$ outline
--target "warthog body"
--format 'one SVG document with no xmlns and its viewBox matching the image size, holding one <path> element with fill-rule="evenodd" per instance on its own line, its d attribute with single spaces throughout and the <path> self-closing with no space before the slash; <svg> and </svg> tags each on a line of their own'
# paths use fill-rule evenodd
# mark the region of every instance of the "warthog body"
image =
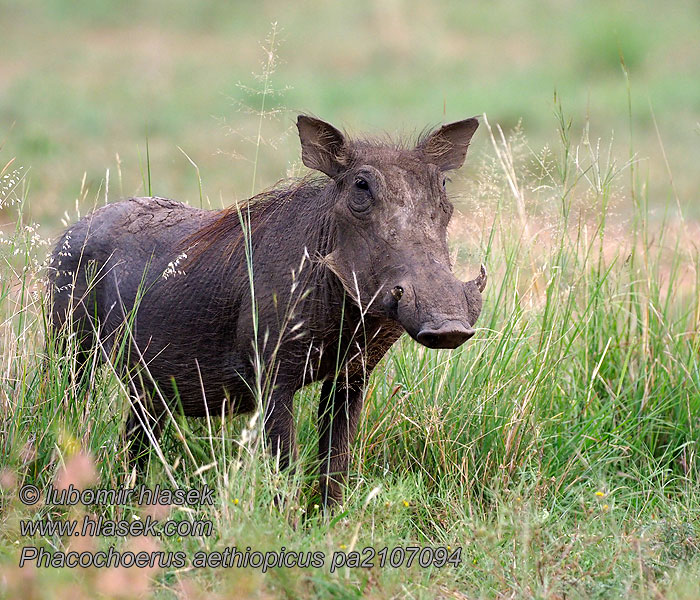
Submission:
<svg viewBox="0 0 700 600">
<path fill-rule="evenodd" d="M 313 381 L 323 381 L 319 408 L 321 492 L 324 502 L 341 501 L 343 479 L 348 467 L 348 449 L 357 427 L 366 379 L 403 330 L 426 347 L 453 348 L 467 340 L 480 313 L 485 270 L 474 281 L 462 283 L 451 274 L 446 230 L 453 209 L 444 191 L 445 171 L 461 166 L 478 121 L 471 119 L 438 128 L 410 150 L 383 143 L 349 140 L 329 124 L 303 115 L 298 122 L 304 164 L 327 175 L 321 179 L 305 179 L 265 193 L 238 209 L 205 211 L 163 198 L 134 198 L 99 208 L 66 231 L 54 250 L 50 276 L 53 327 L 76 333 L 83 356 L 98 342 L 102 357 L 114 358 L 120 338 L 130 340 L 124 358 L 117 362 L 139 396 L 126 425 L 134 456 L 149 446 L 142 424 L 147 422 L 157 437 L 164 408 L 153 382 L 167 401 L 192 417 L 255 410 L 257 389 L 265 392 L 264 424 L 269 444 L 284 468 L 295 455 L 292 402 L 296 391 Z"/>
</svg>

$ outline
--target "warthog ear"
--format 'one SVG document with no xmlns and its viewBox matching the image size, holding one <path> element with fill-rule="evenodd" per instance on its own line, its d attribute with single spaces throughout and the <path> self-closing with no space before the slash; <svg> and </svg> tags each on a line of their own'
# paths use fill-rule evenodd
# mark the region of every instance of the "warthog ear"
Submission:
<svg viewBox="0 0 700 600">
<path fill-rule="evenodd" d="M 444 125 L 429 134 L 419 143 L 418 147 L 429 161 L 436 165 L 443 171 L 460 168 L 464 162 L 471 139 L 479 124 L 477 117 Z"/>
<path fill-rule="evenodd" d="M 333 178 L 345 170 L 348 156 L 346 141 L 342 133 L 330 124 L 315 118 L 304 115 L 299 115 L 297 120 L 297 124 L 302 150 L 302 160 L 305 166 L 312 169 L 318 170 Z"/>
</svg>

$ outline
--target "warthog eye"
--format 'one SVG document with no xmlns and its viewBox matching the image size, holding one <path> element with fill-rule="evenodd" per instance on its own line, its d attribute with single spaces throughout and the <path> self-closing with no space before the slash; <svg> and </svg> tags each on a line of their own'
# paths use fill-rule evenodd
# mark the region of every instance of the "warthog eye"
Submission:
<svg viewBox="0 0 700 600">
<path fill-rule="evenodd" d="M 363 214 L 368 212 L 372 208 L 373 198 L 372 190 L 368 180 L 361 176 L 356 176 L 354 180 L 354 185 L 357 192 L 355 193 L 351 193 L 348 202 L 352 211 L 357 214 Z"/>
<path fill-rule="evenodd" d="M 361 177 L 357 177 L 355 180 L 355 185 L 358 189 L 365 190 L 369 190 L 369 183 L 365 179 Z"/>
</svg>

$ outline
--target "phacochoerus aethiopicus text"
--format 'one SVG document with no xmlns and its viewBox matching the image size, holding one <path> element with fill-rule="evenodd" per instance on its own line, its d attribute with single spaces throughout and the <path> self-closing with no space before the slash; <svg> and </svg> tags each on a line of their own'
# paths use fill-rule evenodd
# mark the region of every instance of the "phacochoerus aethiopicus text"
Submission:
<svg viewBox="0 0 700 600">
<path fill-rule="evenodd" d="M 318 411 L 320 491 L 324 504 L 339 503 L 349 462 L 349 445 L 355 434 L 368 376 L 403 331 L 428 348 L 456 348 L 473 336 L 487 276 L 484 267 L 474 280 L 464 283 L 452 275 L 446 233 L 453 210 L 445 192 L 445 172 L 461 167 L 478 122 L 475 118 L 447 124 L 422 137 L 414 148 L 368 140 L 351 140 L 328 123 L 303 115 L 297 121 L 304 164 L 324 176 L 288 182 L 239 206 L 220 211 L 206 211 L 163 198 L 135 198 L 103 206 L 68 229 L 55 247 L 50 270 L 53 329 L 76 337 L 80 362 L 97 347 L 102 358 L 111 360 L 128 379 L 135 398 L 126 426 L 133 459 L 143 455 L 153 442 L 144 425 L 158 437 L 168 405 L 192 416 L 250 412 L 261 406 L 267 443 L 283 468 L 296 456 L 292 403 L 296 391 L 309 383 L 323 381 Z"/>
</svg>

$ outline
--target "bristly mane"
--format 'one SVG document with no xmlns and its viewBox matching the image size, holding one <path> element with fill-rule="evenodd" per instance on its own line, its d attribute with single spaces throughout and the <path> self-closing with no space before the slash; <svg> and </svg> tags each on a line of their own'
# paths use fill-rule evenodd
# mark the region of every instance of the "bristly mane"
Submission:
<svg viewBox="0 0 700 600">
<path fill-rule="evenodd" d="M 226 240 L 222 248 L 224 261 L 228 261 L 244 238 L 243 226 L 249 227 L 250 234 L 267 221 L 274 212 L 286 202 L 299 196 L 308 197 L 318 195 L 329 181 L 325 176 L 308 175 L 304 177 L 284 180 L 277 183 L 271 188 L 262 192 L 243 202 L 218 211 L 215 219 L 181 242 L 183 251 L 191 250 L 188 262 L 195 261 L 220 240 Z"/>
<path fill-rule="evenodd" d="M 244 239 L 242 224 L 246 224 L 252 233 L 272 215 L 275 210 L 291 199 L 300 196 L 314 196 L 319 194 L 329 181 L 325 176 L 312 174 L 299 178 L 282 180 L 269 189 L 262 192 L 240 204 L 219 211 L 218 218 L 183 241 L 182 249 L 190 254 L 187 263 L 196 260 L 221 239 L 227 240 L 223 248 L 225 261 L 229 260 L 238 246 Z M 416 136 L 397 139 L 386 133 L 354 140 L 345 134 L 348 150 L 347 163 L 348 172 L 352 168 L 358 153 L 369 148 L 381 149 L 383 148 L 407 152 L 419 146 L 430 133 L 431 129 L 427 128 Z"/>
</svg>

